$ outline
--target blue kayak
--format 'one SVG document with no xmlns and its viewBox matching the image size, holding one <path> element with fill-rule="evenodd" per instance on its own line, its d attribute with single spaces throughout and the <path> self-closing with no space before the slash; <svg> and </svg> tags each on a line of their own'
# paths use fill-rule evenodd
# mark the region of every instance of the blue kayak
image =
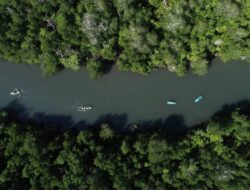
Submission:
<svg viewBox="0 0 250 190">
<path fill-rule="evenodd" d="M 176 105 L 177 104 L 176 101 L 173 101 L 171 100 L 166 102 L 168 103 L 166 104 L 171 105 Z"/>
<path fill-rule="evenodd" d="M 203 98 L 203 96 L 197 96 L 194 101 L 194 103 L 196 103 L 200 102 Z"/>
</svg>

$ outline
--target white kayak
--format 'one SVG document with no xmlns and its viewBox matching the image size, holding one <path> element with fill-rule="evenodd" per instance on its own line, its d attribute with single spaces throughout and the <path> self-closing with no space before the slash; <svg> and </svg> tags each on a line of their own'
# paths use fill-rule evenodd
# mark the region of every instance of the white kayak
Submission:
<svg viewBox="0 0 250 190">
<path fill-rule="evenodd" d="M 171 100 L 166 102 L 168 103 L 166 104 L 171 105 L 176 105 L 177 104 L 176 101 Z"/>
<path fill-rule="evenodd" d="M 203 98 L 203 96 L 197 96 L 194 101 L 194 103 L 196 103 L 200 102 Z"/>
<path fill-rule="evenodd" d="M 77 109 L 77 111 L 81 112 L 85 112 L 92 109 L 92 106 L 79 106 Z"/>
<path fill-rule="evenodd" d="M 23 90 L 15 88 L 11 93 L 10 91 L 10 95 L 15 96 L 19 95 L 23 92 L 21 91 Z"/>
</svg>

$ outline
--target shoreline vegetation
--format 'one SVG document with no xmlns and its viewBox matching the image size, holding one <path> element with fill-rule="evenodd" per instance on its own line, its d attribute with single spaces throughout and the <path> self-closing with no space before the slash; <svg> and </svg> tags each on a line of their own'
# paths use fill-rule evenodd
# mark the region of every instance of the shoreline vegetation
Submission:
<svg viewBox="0 0 250 190">
<path fill-rule="evenodd" d="M 79 131 L 73 129 L 61 130 L 55 127 L 20 123 L 5 112 L 1 112 L 0 117 L 0 189 L 72 189 L 109 190 L 113 189 L 122 190 L 138 189 L 149 190 L 156 189 L 161 190 L 170 189 L 174 190 L 181 189 L 226 190 L 247 190 L 250 185 L 250 119 L 238 111 L 232 113 L 232 117 L 218 117 L 198 128 L 191 129 L 184 135 L 177 137 L 170 136 L 162 129 L 142 133 L 134 132 L 130 134 L 115 132 L 110 125 L 104 123 L 97 129 L 90 129 Z"/>
<path fill-rule="evenodd" d="M 2 0 L 0 4 L 0 57 L 9 61 L 19 63 L 38 64 L 45 75 L 52 75 L 65 68 L 77 71 L 81 66 L 85 66 L 89 73 L 91 78 L 96 79 L 109 70 L 112 65 L 116 64 L 121 71 L 128 71 L 144 74 L 164 67 L 182 77 L 188 70 L 199 75 L 204 75 L 207 71 L 212 59 L 219 56 L 222 61 L 239 60 L 250 62 L 250 0 L 244 0 L 167 0 L 86 0 L 82 1 L 72 0 L 49 1 L 45 0 Z M 239 110 L 234 111 L 230 110 L 231 116 L 219 116 L 207 122 L 189 129 L 186 133 L 178 136 L 171 135 L 161 128 L 145 131 L 136 130 L 137 125 L 132 125 L 131 132 L 123 133 L 114 130 L 117 126 L 105 123 L 84 130 L 66 129 L 45 124 L 23 123 L 17 120 L 11 112 L 0 112 L 0 189 L 47 189 L 130 190 L 138 189 L 147 190 L 185 190 L 189 189 L 216 190 L 248 190 L 250 186 L 250 121 L 249 114 L 244 114 Z"/>
<path fill-rule="evenodd" d="M 63 68 L 68 68 L 77 71 L 81 65 L 85 65 L 92 78 L 99 78 L 113 63 L 117 64 L 120 70 L 145 74 L 160 68 L 166 68 L 182 77 L 188 70 L 203 76 L 207 71 L 212 58 L 219 57 L 224 61 L 235 60 L 244 60 L 249 62 L 250 50 L 250 2 L 246 0 L 216 0 L 212 1 L 200 0 L 192 0 L 188 1 L 178 0 L 173 1 L 151 0 L 136 1 L 132 0 L 98 0 L 70 1 L 66 0 L 56 1 L 36 0 L 10 1 L 0 1 L 0 19 L 1 23 L 0 32 L 0 57 L 13 62 L 25 62 L 31 64 L 39 64 L 44 74 L 51 75 Z"/>
</svg>

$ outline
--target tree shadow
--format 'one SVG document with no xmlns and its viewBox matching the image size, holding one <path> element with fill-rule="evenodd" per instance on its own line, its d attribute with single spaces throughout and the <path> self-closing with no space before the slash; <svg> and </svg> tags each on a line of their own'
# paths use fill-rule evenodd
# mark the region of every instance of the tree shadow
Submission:
<svg viewBox="0 0 250 190">
<path fill-rule="evenodd" d="M 25 124 L 32 124 L 42 126 L 48 126 L 58 128 L 62 130 L 74 129 L 75 130 L 83 130 L 89 128 L 94 129 L 99 129 L 102 124 L 106 123 L 110 125 L 114 130 L 120 133 L 128 133 L 128 134 L 154 131 L 159 129 L 167 134 L 171 136 L 181 136 L 187 133 L 190 128 L 185 125 L 184 117 L 181 115 L 171 115 L 166 118 L 162 118 L 154 120 L 139 121 L 136 123 L 128 124 L 128 114 L 111 114 L 111 113 L 100 116 L 95 122 L 89 123 L 84 120 L 77 122 L 74 121 L 70 115 L 64 115 L 48 114 L 40 112 L 32 115 L 29 114 L 29 110 L 19 103 L 17 99 L 11 102 L 4 108 L 0 111 L 6 111 L 9 113 L 9 117 L 15 121 Z M 218 111 L 213 115 L 211 119 L 216 120 L 223 120 L 228 121 L 228 119 L 235 110 L 238 110 L 239 113 L 250 116 L 250 100 L 242 100 L 238 102 L 230 104 L 225 104 L 222 109 Z M 204 121 L 199 124 L 191 127 L 193 129 L 199 127 L 205 127 L 208 121 Z"/>
<path fill-rule="evenodd" d="M 24 122 L 29 120 L 29 116 L 28 111 L 22 104 L 21 105 L 17 99 L 12 101 L 3 108 L 2 107 L 1 111 L 4 111 L 8 112 L 10 118 L 14 118 L 21 121 L 25 121 Z"/>
<path fill-rule="evenodd" d="M 107 114 L 103 115 L 97 119 L 94 123 L 88 123 L 84 120 L 83 120 L 76 122 L 73 120 L 72 116 L 68 115 L 46 114 L 48 113 L 38 112 L 33 114 L 29 114 L 29 110 L 22 105 L 18 100 L 14 100 L 7 105 L 3 108 L 0 111 L 5 111 L 9 113 L 9 117 L 16 121 L 17 121 L 24 124 L 31 123 L 41 125 L 47 125 L 53 127 L 59 127 L 64 130 L 73 128 L 79 130 L 81 130 L 89 128 L 94 128 L 92 129 L 98 128 L 104 123 L 110 124 L 114 129 L 114 130 L 119 131 L 126 126 L 127 122 L 127 115 L 125 114 Z"/>
<path fill-rule="evenodd" d="M 250 101 L 245 99 L 246 100 L 241 100 L 236 103 L 229 104 L 225 104 L 222 108 L 222 109 L 216 112 L 215 113 L 215 114 L 211 117 L 215 119 L 218 118 L 229 118 L 231 116 L 232 112 L 236 111 L 236 110 L 240 113 L 245 115 L 250 116 Z"/>
<path fill-rule="evenodd" d="M 8 112 L 9 118 L 20 123 L 25 124 L 32 124 L 41 126 L 45 126 L 54 127 L 58 129 L 65 129 L 69 127 L 70 126 L 74 126 L 74 121 L 73 121 L 71 116 L 57 115 L 51 114 L 47 114 L 40 112 L 36 113 L 32 115 L 29 114 L 29 110 L 22 105 L 18 100 L 15 100 L 11 102 L 6 106 L 0 110 L 0 111 L 4 111 Z"/>
<path fill-rule="evenodd" d="M 111 114 L 111 113 L 100 116 L 95 122 L 89 123 L 84 120 L 77 122 L 74 121 L 70 115 L 64 115 L 48 114 L 40 112 L 30 115 L 28 109 L 18 102 L 18 100 L 14 100 L 7 105 L 2 111 L 8 111 L 10 118 L 24 124 L 31 123 L 37 125 L 43 125 L 43 126 L 47 125 L 53 127 L 58 127 L 63 130 L 71 129 L 82 130 L 89 128 L 94 129 L 99 129 L 102 124 L 106 123 L 110 125 L 115 131 L 123 133 L 134 133 L 154 130 L 157 129 L 162 129 L 170 134 L 175 135 L 185 132 L 187 128 L 184 123 L 184 118 L 180 115 L 172 115 L 165 119 L 161 119 L 146 121 L 140 121 L 136 124 L 137 128 L 131 130 L 131 125 L 132 124 L 128 125 L 128 118 L 127 114 Z"/>
<path fill-rule="evenodd" d="M 211 69 L 211 68 L 213 64 L 213 62 L 216 58 L 216 56 L 212 53 L 209 51 L 207 51 L 207 55 L 206 58 L 208 61 L 208 70 Z"/>
<path fill-rule="evenodd" d="M 97 126 L 98 127 L 105 123 L 106 123 L 112 126 L 112 127 L 115 131 L 122 132 L 125 127 L 126 127 L 127 123 L 127 114 L 107 114 L 100 116 L 93 124 L 93 126 Z"/>
<path fill-rule="evenodd" d="M 70 128 L 70 126 L 74 126 L 74 122 L 71 116 L 67 115 L 64 115 L 48 114 L 40 112 L 37 112 L 29 118 L 37 124 L 41 125 L 41 124 L 45 125 L 54 126 L 60 126 L 60 128 L 65 129 Z"/>
<path fill-rule="evenodd" d="M 115 62 L 114 61 L 110 61 L 106 60 L 104 61 L 103 62 L 102 71 L 104 75 L 110 73 L 113 68 L 113 67 L 115 64 Z"/>
<path fill-rule="evenodd" d="M 222 108 L 214 113 L 209 120 L 193 125 L 192 128 L 193 130 L 198 129 L 205 128 L 209 122 L 210 121 L 223 122 L 223 124 L 227 124 L 227 123 L 231 122 L 231 117 L 232 113 L 236 111 L 246 116 L 250 116 L 250 101 L 245 99 L 246 100 L 241 100 L 235 103 L 227 104 L 223 105 Z"/>
<path fill-rule="evenodd" d="M 137 130 L 135 131 L 140 133 L 146 131 L 151 131 L 155 130 L 160 129 L 164 131 L 168 134 L 170 135 L 177 136 L 185 134 L 189 128 L 185 125 L 184 118 L 182 115 L 170 115 L 170 116 L 164 119 L 160 119 L 148 121 L 145 121 L 138 124 L 139 126 Z"/>
</svg>

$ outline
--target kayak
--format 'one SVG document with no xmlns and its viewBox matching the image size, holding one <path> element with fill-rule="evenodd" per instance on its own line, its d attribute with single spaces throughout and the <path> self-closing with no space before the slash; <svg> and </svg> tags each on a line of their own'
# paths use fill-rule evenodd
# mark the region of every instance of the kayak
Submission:
<svg viewBox="0 0 250 190">
<path fill-rule="evenodd" d="M 10 91 L 10 95 L 14 96 L 19 95 L 20 95 L 22 91 L 16 88 L 11 92 Z"/>
<path fill-rule="evenodd" d="M 168 103 L 166 104 L 171 105 L 176 105 L 177 104 L 176 101 L 173 101 L 171 100 L 166 102 Z"/>
<path fill-rule="evenodd" d="M 81 112 L 85 112 L 92 109 L 92 106 L 79 106 L 77 109 L 77 111 Z"/>
<path fill-rule="evenodd" d="M 194 103 L 196 103 L 200 102 L 203 98 L 203 96 L 197 96 L 194 101 Z"/>
</svg>

